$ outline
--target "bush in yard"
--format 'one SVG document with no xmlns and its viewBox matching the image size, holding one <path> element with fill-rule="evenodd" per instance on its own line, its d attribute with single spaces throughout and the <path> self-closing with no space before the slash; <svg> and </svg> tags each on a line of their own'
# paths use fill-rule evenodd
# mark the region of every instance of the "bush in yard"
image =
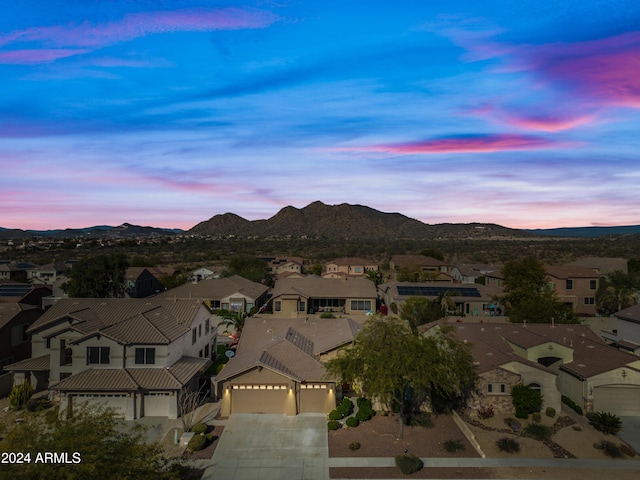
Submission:
<svg viewBox="0 0 640 480">
<path fill-rule="evenodd" d="M 320 318 L 335 318 L 334 314 L 330 312 L 323 312 L 320 314 Z"/>
<path fill-rule="evenodd" d="M 568 397 L 563 395 L 561 398 L 562 403 L 565 404 L 571 408 L 577 413 L 582 416 L 583 412 L 583 411 L 581 407 L 574 402 Z"/>
<path fill-rule="evenodd" d="M 523 429 L 523 435 L 538 440 L 543 441 L 548 439 L 551 437 L 552 433 L 551 427 L 538 423 L 531 423 Z"/>
<path fill-rule="evenodd" d="M 196 423 L 191 429 L 191 432 L 195 433 L 197 435 L 206 433 L 208 429 L 208 425 L 205 423 Z"/>
<path fill-rule="evenodd" d="M 353 417 L 349 417 L 345 422 L 348 427 L 350 427 L 354 428 L 358 426 L 360 422 L 359 421 L 355 416 Z"/>
<path fill-rule="evenodd" d="M 207 440 L 204 435 L 197 434 L 192 437 L 189 441 L 187 446 L 189 450 L 193 452 L 201 450 L 206 447 L 207 441 Z"/>
<path fill-rule="evenodd" d="M 24 382 L 18 385 L 14 385 L 9 395 L 10 405 L 16 409 L 20 409 L 24 407 L 28 400 L 30 399 L 34 392 L 34 388 L 29 380 L 25 380 Z"/>
<path fill-rule="evenodd" d="M 348 447 L 349 447 L 350 450 L 354 451 L 360 449 L 361 445 L 359 442 L 355 441 L 353 442 L 351 442 Z"/>
<path fill-rule="evenodd" d="M 523 419 L 527 419 L 529 414 L 527 410 L 526 409 L 518 408 L 517 407 L 515 414 L 516 418 Z"/>
<path fill-rule="evenodd" d="M 327 425 L 328 426 L 328 430 L 336 430 L 340 428 L 341 426 L 340 422 L 335 420 L 330 420 Z"/>
<path fill-rule="evenodd" d="M 353 403 L 350 398 L 346 397 L 344 397 L 342 401 L 336 410 L 342 415 L 342 418 L 346 417 L 352 414 L 354 409 L 354 407 Z"/>
<path fill-rule="evenodd" d="M 32 398 L 28 400 L 25 404 L 25 408 L 30 412 L 35 412 L 42 411 L 51 406 L 51 405 L 47 398 L 43 397 L 38 398 Z"/>
<path fill-rule="evenodd" d="M 358 408 L 358 412 L 356 413 L 356 417 L 360 422 L 369 420 L 376 414 L 372 407 L 371 402 L 368 398 L 360 397 L 356 400 L 356 404 Z"/>
<path fill-rule="evenodd" d="M 329 413 L 329 419 L 332 420 L 339 420 L 344 417 L 343 416 L 341 412 L 339 410 L 335 409 Z"/>
<path fill-rule="evenodd" d="M 602 440 L 602 441 L 594 443 L 594 448 L 601 450 L 608 456 L 612 458 L 622 458 L 624 455 L 622 451 L 619 446 L 612 442 L 606 440 Z"/>
<path fill-rule="evenodd" d="M 479 418 L 482 419 L 486 419 L 494 417 L 494 409 L 493 405 L 488 405 L 490 406 L 484 407 L 484 406 L 479 408 L 477 413 Z"/>
<path fill-rule="evenodd" d="M 513 387 L 511 391 L 512 403 L 516 410 L 526 411 L 527 414 L 540 411 L 543 403 L 543 397 L 540 392 L 530 387 L 523 384 L 518 384 Z M 517 417 L 521 419 L 525 417 Z"/>
<path fill-rule="evenodd" d="M 520 446 L 518 442 L 514 439 L 506 437 L 502 437 L 495 443 L 500 451 L 508 453 L 518 453 L 520 450 Z"/>
<path fill-rule="evenodd" d="M 458 440 L 451 439 L 444 442 L 443 445 L 444 450 L 450 453 L 453 453 L 464 450 L 465 447 L 463 443 L 459 440 Z"/>
<path fill-rule="evenodd" d="M 536 423 L 540 423 L 541 421 L 541 414 L 538 412 L 532 414 L 532 421 Z"/>
<path fill-rule="evenodd" d="M 395 455 L 395 464 L 400 470 L 403 474 L 408 475 L 414 473 L 422 468 L 423 464 L 419 457 L 409 454 L 402 455 Z"/>
<path fill-rule="evenodd" d="M 547 407 L 545 411 L 545 413 L 547 417 L 554 418 L 556 414 L 556 410 L 552 407 Z"/>
<path fill-rule="evenodd" d="M 426 412 L 420 412 L 410 417 L 410 421 L 411 425 L 415 426 L 419 426 L 427 428 L 433 428 L 434 424 L 430 413 Z"/>
<path fill-rule="evenodd" d="M 622 422 L 620 418 L 613 413 L 599 411 L 601 412 L 591 412 L 586 415 L 591 424 L 598 430 L 606 434 L 617 434 L 622 428 Z"/>
</svg>

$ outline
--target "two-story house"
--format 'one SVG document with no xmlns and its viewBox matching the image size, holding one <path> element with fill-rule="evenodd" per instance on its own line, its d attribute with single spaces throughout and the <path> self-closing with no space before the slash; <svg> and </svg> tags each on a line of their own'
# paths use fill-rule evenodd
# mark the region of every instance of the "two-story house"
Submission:
<svg viewBox="0 0 640 480">
<path fill-rule="evenodd" d="M 375 262 L 356 257 L 343 257 L 332 260 L 325 265 L 325 270 L 324 277 L 334 278 L 338 278 L 341 276 L 363 277 L 368 271 L 378 272 L 379 268 Z"/>
<path fill-rule="evenodd" d="M 601 276 L 593 269 L 586 267 L 564 265 L 566 266 L 545 266 L 548 279 L 552 283 L 561 302 L 572 307 L 574 314 L 586 316 L 594 316 L 596 313 L 596 294 Z"/>
<path fill-rule="evenodd" d="M 402 254 L 398 255 L 394 255 L 390 258 L 391 280 L 406 281 L 416 281 L 420 282 L 429 281 L 433 281 L 453 283 L 453 277 L 451 273 L 453 266 L 448 263 L 435 258 L 417 254 Z"/>
<path fill-rule="evenodd" d="M 61 410 L 66 409 L 70 411 L 78 404 L 102 404 L 111 407 L 128 420 L 148 416 L 164 416 L 176 419 L 181 413 L 180 392 L 199 390 L 201 373 L 209 366 L 216 347 L 217 318 L 212 316 L 200 299 L 137 299 L 115 298 L 106 299 L 66 298 L 59 301 L 43 314 L 26 332 L 31 333 L 32 355 L 30 359 L 8 365 L 4 368 L 14 372 L 14 383 L 18 384 L 28 378 L 39 391 L 48 387 L 51 397 L 59 398 Z"/>
<path fill-rule="evenodd" d="M 129 267 L 126 271 L 125 275 L 126 289 L 126 295 L 130 298 L 144 298 L 164 291 L 165 290 L 164 286 L 150 268 L 142 267 Z"/>
</svg>

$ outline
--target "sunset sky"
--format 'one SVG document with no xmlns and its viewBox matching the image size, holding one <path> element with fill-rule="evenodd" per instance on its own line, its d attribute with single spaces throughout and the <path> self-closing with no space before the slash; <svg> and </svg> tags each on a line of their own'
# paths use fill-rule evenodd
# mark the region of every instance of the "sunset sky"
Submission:
<svg viewBox="0 0 640 480">
<path fill-rule="evenodd" d="M 72 228 L 125 223 L 187 229 L 217 214 L 232 212 L 251 220 L 271 217 L 287 204 L 301 208 L 313 202 L 364 204 L 385 212 L 398 212 L 428 223 L 488 222 L 518 228 L 640 224 L 640 2 L 633 0 L 536 0 L 358 1 L 256 0 L 252 1 L 130 0 L 0 0 L 0 227 L 29 229 Z"/>
</svg>

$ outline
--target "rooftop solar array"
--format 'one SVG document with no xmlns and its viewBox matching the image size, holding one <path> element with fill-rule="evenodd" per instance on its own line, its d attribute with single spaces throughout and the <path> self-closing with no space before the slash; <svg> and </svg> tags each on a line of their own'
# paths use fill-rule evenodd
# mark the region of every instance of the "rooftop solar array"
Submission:
<svg viewBox="0 0 640 480">
<path fill-rule="evenodd" d="M 25 284 L 0 284 L 0 297 L 22 297 L 26 295 L 31 289 L 31 285 Z"/>
<path fill-rule="evenodd" d="M 464 287 L 444 287 L 422 286 L 398 286 L 397 289 L 399 295 L 406 296 L 425 296 L 436 297 L 441 294 L 445 294 L 449 292 L 458 292 L 455 296 L 472 297 L 481 297 L 480 293 L 476 288 Z"/>
</svg>

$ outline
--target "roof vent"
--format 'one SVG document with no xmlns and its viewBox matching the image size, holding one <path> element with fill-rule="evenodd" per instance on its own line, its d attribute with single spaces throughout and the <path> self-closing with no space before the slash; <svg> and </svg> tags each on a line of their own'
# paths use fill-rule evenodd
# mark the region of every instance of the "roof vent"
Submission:
<svg viewBox="0 0 640 480">
<path fill-rule="evenodd" d="M 587 345 L 587 348 L 592 349 L 596 348 L 595 347 L 594 345 Z"/>
<path fill-rule="evenodd" d="M 581 363 L 577 365 L 578 367 L 582 368 L 586 367 L 586 365 Z"/>
</svg>

